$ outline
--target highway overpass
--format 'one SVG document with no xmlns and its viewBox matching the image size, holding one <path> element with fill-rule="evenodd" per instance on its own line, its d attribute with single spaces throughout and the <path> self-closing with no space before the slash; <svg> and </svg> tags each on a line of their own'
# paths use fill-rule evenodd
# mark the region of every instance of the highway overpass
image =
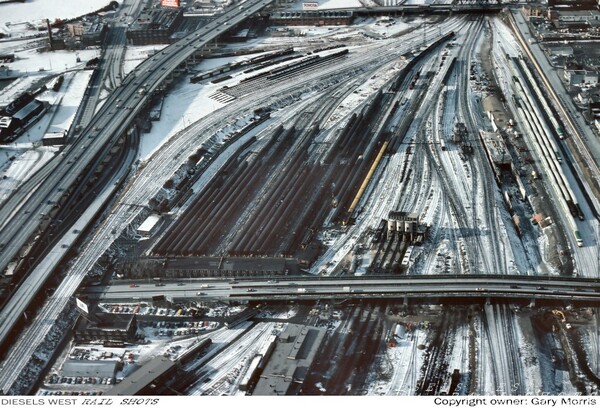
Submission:
<svg viewBox="0 0 600 408">
<path fill-rule="evenodd" d="M 132 125 L 137 115 L 151 99 L 154 92 L 163 89 L 181 67 L 195 54 L 229 28 L 238 24 L 270 3 L 274 0 L 247 0 L 242 7 L 238 6 L 232 8 L 200 29 L 191 33 L 143 62 L 124 79 L 123 83 L 110 94 L 102 107 L 77 139 L 20 187 L 0 208 L 0 271 L 5 271 L 11 261 L 30 262 L 27 251 L 35 245 L 47 225 L 51 222 L 74 224 L 76 219 L 52 220 L 57 210 L 68 202 L 70 193 L 88 173 L 93 173 L 121 137 Z M 4 305 L 0 314 L 0 344 L 4 344 L 16 324 L 47 279 L 46 275 L 29 279 L 25 277 L 23 282 Z M 75 236 L 81 234 L 81 230 L 68 230 Z M 105 197 L 106 202 L 111 198 Z"/>
<path fill-rule="evenodd" d="M 397 299 L 478 298 L 495 298 L 509 300 L 543 299 L 557 301 L 580 301 L 600 304 L 600 283 L 594 279 L 535 276 L 461 275 L 446 275 L 442 276 L 420 275 L 390 278 L 313 278 L 254 280 L 202 280 L 168 281 L 164 280 L 128 281 L 117 281 L 113 285 L 104 287 L 89 287 L 82 290 L 80 296 L 103 302 L 123 302 L 150 301 L 155 296 L 163 295 L 174 300 L 211 300 L 230 301 L 243 300 L 272 301 L 314 299 L 382 298 Z"/>
<path fill-rule="evenodd" d="M 438 15 L 461 14 L 476 14 L 497 13 L 501 11 L 505 5 L 495 3 L 489 4 L 402 4 L 386 6 L 364 7 L 355 7 L 332 9 L 319 8 L 318 11 L 351 11 L 355 15 L 368 16 L 398 14 L 396 15 L 415 14 Z"/>
</svg>

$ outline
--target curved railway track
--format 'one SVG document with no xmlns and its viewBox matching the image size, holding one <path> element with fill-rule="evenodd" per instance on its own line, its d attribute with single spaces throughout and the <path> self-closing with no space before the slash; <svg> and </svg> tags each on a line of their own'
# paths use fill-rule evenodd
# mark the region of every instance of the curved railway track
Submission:
<svg viewBox="0 0 600 408">
<path fill-rule="evenodd" d="M 250 112 L 258 106 L 272 104 L 287 98 L 281 96 L 313 88 L 320 73 L 311 76 L 307 76 L 298 81 L 284 85 L 272 90 L 263 90 L 262 94 L 252 100 L 243 98 L 222 108 L 215 115 L 201 120 L 173 137 L 145 163 L 140 166 L 139 172 L 123 190 L 119 198 L 119 204 L 111 209 L 81 252 L 81 254 L 69 270 L 63 282 L 30 326 L 21 333 L 6 357 L 3 368 L 10 364 L 10 372 L 4 370 L 0 381 L 0 386 L 7 392 L 27 362 L 22 356 L 29 355 L 28 351 L 37 349 L 42 343 L 60 312 L 68 305 L 71 297 L 87 273 L 120 233 L 137 218 L 150 198 L 154 197 L 172 173 L 172 169 L 179 166 L 174 165 L 195 152 L 202 139 L 197 137 L 204 134 L 204 141 L 216 130 L 223 127 L 225 118 L 239 116 L 240 112 Z M 355 65 L 339 65 L 337 74 L 348 77 L 377 60 L 377 53 L 365 52 Z M 39 183 L 58 166 L 60 159 L 55 159 L 50 166 L 46 166 L 28 181 L 34 187 L 45 188 Z M 21 190 L 12 196 L 13 203 L 22 203 L 28 194 L 22 193 L 26 189 Z M 379 55 L 387 59 L 392 59 L 396 56 L 382 50 Z M 331 76 L 319 79 L 326 85 L 330 84 Z M 91 130 L 98 119 L 98 115 L 92 119 Z M 115 93 L 115 98 L 119 97 L 119 89 Z"/>
</svg>

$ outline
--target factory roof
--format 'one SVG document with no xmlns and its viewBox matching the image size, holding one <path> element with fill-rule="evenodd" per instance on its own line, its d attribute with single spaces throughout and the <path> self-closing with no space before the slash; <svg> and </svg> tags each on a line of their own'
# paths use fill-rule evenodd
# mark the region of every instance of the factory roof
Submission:
<svg viewBox="0 0 600 408">
<path fill-rule="evenodd" d="M 143 365 L 132 374 L 127 377 L 106 394 L 109 395 L 135 395 L 142 391 L 145 388 L 149 386 L 157 379 L 163 375 L 167 374 L 176 368 L 176 363 L 163 356 L 158 356 Z"/>
<path fill-rule="evenodd" d="M 205 270 L 245 271 L 244 270 L 264 271 L 266 272 L 275 271 L 284 272 L 286 265 L 286 261 L 282 258 L 262 258 L 258 257 L 252 258 L 238 258 L 228 257 L 224 258 L 218 257 L 186 257 L 184 258 L 178 258 L 168 259 L 166 265 L 166 269 L 182 269 Z"/>
<path fill-rule="evenodd" d="M 95 360 L 93 361 L 85 359 L 81 360 L 68 359 L 63 365 L 63 376 L 70 377 L 114 377 L 117 367 L 118 361 L 114 360 Z"/>
<path fill-rule="evenodd" d="M 21 120 L 25 119 L 29 115 L 36 109 L 38 109 L 42 104 L 43 103 L 37 100 L 33 100 L 26 105 L 12 116 L 14 119 Z"/>
<path fill-rule="evenodd" d="M 255 395 L 285 395 L 290 393 L 290 388 L 303 383 L 308 373 L 325 334 L 325 329 L 309 326 L 289 324 L 286 329 L 279 337 L 279 342 L 276 343 L 275 348 L 260 377 L 253 393 Z"/>
</svg>

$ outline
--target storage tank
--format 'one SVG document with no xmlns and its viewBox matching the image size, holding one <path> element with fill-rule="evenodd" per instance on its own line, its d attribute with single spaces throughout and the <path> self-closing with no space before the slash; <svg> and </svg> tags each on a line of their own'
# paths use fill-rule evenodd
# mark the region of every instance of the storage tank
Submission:
<svg viewBox="0 0 600 408">
<path fill-rule="evenodd" d="M 402 233 L 404 229 L 404 221 L 396 221 L 396 231 Z"/>
<path fill-rule="evenodd" d="M 391 234 L 395 232 L 396 230 L 396 221 L 391 219 L 388 219 L 387 223 L 388 229 L 388 233 Z"/>
</svg>

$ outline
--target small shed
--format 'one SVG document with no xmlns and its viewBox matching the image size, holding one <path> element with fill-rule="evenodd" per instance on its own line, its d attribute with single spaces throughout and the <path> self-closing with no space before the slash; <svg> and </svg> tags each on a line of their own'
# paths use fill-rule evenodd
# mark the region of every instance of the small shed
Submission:
<svg viewBox="0 0 600 408">
<path fill-rule="evenodd" d="M 138 227 L 137 232 L 139 234 L 146 237 L 150 236 L 156 230 L 157 226 L 161 223 L 162 219 L 161 215 L 156 214 L 152 214 L 147 217 L 145 221 Z"/>
</svg>

